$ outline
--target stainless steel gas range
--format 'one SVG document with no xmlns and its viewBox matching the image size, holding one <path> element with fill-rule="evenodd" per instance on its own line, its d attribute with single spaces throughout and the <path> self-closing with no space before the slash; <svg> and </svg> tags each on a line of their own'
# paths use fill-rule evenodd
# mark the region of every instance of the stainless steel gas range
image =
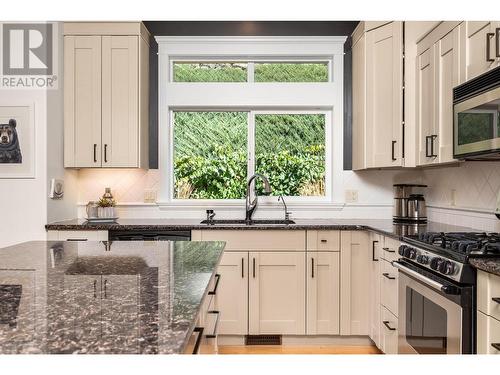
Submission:
<svg viewBox="0 0 500 375">
<path fill-rule="evenodd" d="M 500 257 L 500 235 L 496 233 L 447 233 L 428 232 L 405 237 L 399 249 L 400 259 L 392 263 L 399 271 L 399 304 L 398 308 L 399 326 L 398 353 L 436 354 L 467 354 L 476 352 L 476 272 L 469 262 L 470 257 Z"/>
</svg>

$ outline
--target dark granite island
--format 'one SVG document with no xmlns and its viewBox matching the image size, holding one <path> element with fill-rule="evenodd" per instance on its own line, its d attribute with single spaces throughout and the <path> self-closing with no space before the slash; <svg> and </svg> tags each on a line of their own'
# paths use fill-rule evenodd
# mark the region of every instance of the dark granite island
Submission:
<svg viewBox="0 0 500 375">
<path fill-rule="evenodd" d="M 156 354 L 184 353 L 194 329 L 196 321 L 223 251 L 224 242 L 50 242 L 38 241 L 24 243 L 0 249 L 0 353 L 114 353 L 131 354 L 135 353 Z"/>
</svg>

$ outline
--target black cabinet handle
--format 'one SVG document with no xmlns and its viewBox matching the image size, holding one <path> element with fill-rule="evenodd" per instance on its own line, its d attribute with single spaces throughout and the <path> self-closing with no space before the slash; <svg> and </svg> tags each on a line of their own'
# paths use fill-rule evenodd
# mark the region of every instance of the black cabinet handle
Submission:
<svg viewBox="0 0 500 375">
<path fill-rule="evenodd" d="M 386 247 L 384 247 L 383 250 L 389 253 L 395 253 L 395 250 L 392 250 Z"/>
<path fill-rule="evenodd" d="M 425 151 L 426 157 L 430 157 L 431 156 L 429 150 L 429 142 L 430 136 L 426 136 L 425 139 L 426 140 L 425 143 Z"/>
<path fill-rule="evenodd" d="M 375 244 L 379 242 L 380 241 L 372 241 L 372 261 L 379 261 L 379 260 L 375 258 Z"/>
<path fill-rule="evenodd" d="M 396 161 L 398 159 L 395 156 L 395 146 L 397 141 L 392 140 L 392 144 L 391 148 L 392 146 L 391 155 L 392 161 Z"/>
<path fill-rule="evenodd" d="M 69 238 L 65 241 L 75 242 L 82 241 L 88 241 L 88 239 L 80 238 L 82 239 L 78 238 Z"/>
<path fill-rule="evenodd" d="M 496 302 L 496 303 L 500 304 L 500 298 L 494 297 L 496 298 L 492 298 L 492 301 Z"/>
<path fill-rule="evenodd" d="M 107 144 L 105 144 L 104 147 L 104 162 L 107 163 Z"/>
<path fill-rule="evenodd" d="M 94 297 L 96 300 L 97 296 L 97 280 L 94 280 L 93 287 L 94 285 Z"/>
<path fill-rule="evenodd" d="M 97 144 L 94 144 L 93 147 L 93 155 L 94 163 L 98 162 L 97 161 Z"/>
<path fill-rule="evenodd" d="M 383 273 L 382 275 L 388 279 L 391 280 L 395 280 L 396 278 L 392 276 L 389 275 L 389 273 Z"/>
<path fill-rule="evenodd" d="M 397 328 L 390 327 L 389 322 L 390 321 L 383 321 L 383 323 L 386 327 L 387 329 L 391 331 L 395 331 L 396 329 Z"/>
<path fill-rule="evenodd" d="M 244 258 L 242 258 L 241 263 L 241 277 L 244 278 Z"/>
<path fill-rule="evenodd" d="M 217 290 L 221 276 L 220 274 L 217 274 L 215 275 L 216 281 L 213 291 L 209 291 L 208 294 L 209 295 L 216 295 Z"/>
<path fill-rule="evenodd" d="M 490 40 L 494 35 L 495 37 L 495 33 L 486 33 L 486 61 L 489 62 L 493 62 L 496 60 L 491 58 L 490 57 Z"/>
<path fill-rule="evenodd" d="M 210 310 L 212 311 L 208 311 L 208 314 L 212 314 L 216 315 L 216 319 L 213 332 L 212 334 L 208 334 L 204 337 L 209 338 L 216 338 L 217 336 L 218 328 L 220 317 L 220 311 L 214 310 Z"/>
<path fill-rule="evenodd" d="M 500 56 L 500 28 L 496 28 L 495 30 L 496 40 L 495 49 L 496 53 L 495 54 L 498 59 Z"/>
<path fill-rule="evenodd" d="M 203 335 L 204 328 L 202 327 L 195 327 L 194 330 L 198 335 L 194 346 L 192 354 L 198 354 L 199 349 Z"/>
<path fill-rule="evenodd" d="M 253 259 L 253 278 L 255 278 L 256 265 L 256 261 L 254 257 Z"/>
<path fill-rule="evenodd" d="M 311 258 L 311 275 L 313 279 L 314 277 L 314 258 Z"/>
<path fill-rule="evenodd" d="M 321 239 L 321 243 L 327 243 L 327 240 L 325 239 Z"/>
<path fill-rule="evenodd" d="M 491 346 L 498 351 L 500 351 L 500 343 L 491 343 Z"/>
<path fill-rule="evenodd" d="M 104 299 L 107 299 L 107 285 L 108 281 L 106 278 L 104 281 Z"/>
</svg>

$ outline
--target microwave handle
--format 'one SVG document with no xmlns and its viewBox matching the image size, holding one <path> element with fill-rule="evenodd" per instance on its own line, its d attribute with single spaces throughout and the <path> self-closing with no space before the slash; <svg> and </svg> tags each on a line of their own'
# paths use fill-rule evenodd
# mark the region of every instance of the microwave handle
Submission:
<svg viewBox="0 0 500 375">
<path fill-rule="evenodd" d="M 491 45 L 490 44 L 490 39 L 495 36 L 495 33 L 486 33 L 486 61 L 489 62 L 494 62 L 495 60 L 496 59 L 490 58 L 491 51 L 490 50 Z"/>
</svg>

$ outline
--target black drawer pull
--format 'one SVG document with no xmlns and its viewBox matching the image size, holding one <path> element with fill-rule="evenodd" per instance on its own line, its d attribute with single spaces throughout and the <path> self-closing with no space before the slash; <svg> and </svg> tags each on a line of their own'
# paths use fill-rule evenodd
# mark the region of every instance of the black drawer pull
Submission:
<svg viewBox="0 0 500 375">
<path fill-rule="evenodd" d="M 80 238 L 69 238 L 65 241 L 71 241 L 75 242 L 80 241 L 88 241 L 88 239 Z"/>
<path fill-rule="evenodd" d="M 495 33 L 486 33 L 486 61 L 489 62 L 493 62 L 496 60 L 492 58 L 490 58 L 490 40 L 494 35 L 495 37 Z"/>
<path fill-rule="evenodd" d="M 384 247 L 383 250 L 390 253 L 395 253 L 395 250 L 391 250 L 390 248 Z"/>
<path fill-rule="evenodd" d="M 498 351 L 500 351 L 500 343 L 491 343 L 491 346 Z"/>
<path fill-rule="evenodd" d="M 492 302 L 493 301 L 497 303 L 500 304 L 500 297 L 494 297 L 496 298 L 492 298 Z"/>
<path fill-rule="evenodd" d="M 256 260 L 257 259 L 253 258 L 253 278 L 255 278 L 256 266 Z"/>
<path fill-rule="evenodd" d="M 94 163 L 98 162 L 97 161 L 97 144 L 94 144 L 93 147 L 93 155 Z"/>
<path fill-rule="evenodd" d="M 382 275 L 388 279 L 391 280 L 397 279 L 394 277 L 389 275 L 389 273 L 383 273 Z"/>
<path fill-rule="evenodd" d="M 375 244 L 379 242 L 380 241 L 372 241 L 372 261 L 379 261 L 379 260 L 375 258 Z"/>
<path fill-rule="evenodd" d="M 314 277 L 314 258 L 311 258 L 311 266 L 312 264 L 311 269 L 311 275 L 313 279 Z"/>
<path fill-rule="evenodd" d="M 216 295 L 217 290 L 221 276 L 220 274 L 217 274 L 215 275 L 216 281 L 213 291 L 209 291 L 208 294 L 209 295 Z"/>
<path fill-rule="evenodd" d="M 383 323 L 386 327 L 387 329 L 391 331 L 395 331 L 396 329 L 397 328 L 390 327 L 389 322 L 390 321 L 383 321 Z"/>
<path fill-rule="evenodd" d="M 214 310 L 210 310 L 212 311 L 208 311 L 208 314 L 212 314 L 216 315 L 216 319 L 214 327 L 214 330 L 212 334 L 208 334 L 204 337 L 209 338 L 216 338 L 217 336 L 218 328 L 220 317 L 220 311 Z"/>
<path fill-rule="evenodd" d="M 327 243 L 327 240 L 325 239 L 321 239 L 321 243 Z"/>
<path fill-rule="evenodd" d="M 198 354 L 199 349 L 203 335 L 204 328 L 202 327 L 195 327 L 194 330 L 194 332 L 198 333 L 198 334 L 194 347 L 192 354 Z"/>
<path fill-rule="evenodd" d="M 104 160 L 106 164 L 108 160 L 107 159 L 107 144 L 105 144 L 104 147 Z"/>
<path fill-rule="evenodd" d="M 244 258 L 242 258 L 241 263 L 241 277 L 244 278 Z"/>
</svg>

